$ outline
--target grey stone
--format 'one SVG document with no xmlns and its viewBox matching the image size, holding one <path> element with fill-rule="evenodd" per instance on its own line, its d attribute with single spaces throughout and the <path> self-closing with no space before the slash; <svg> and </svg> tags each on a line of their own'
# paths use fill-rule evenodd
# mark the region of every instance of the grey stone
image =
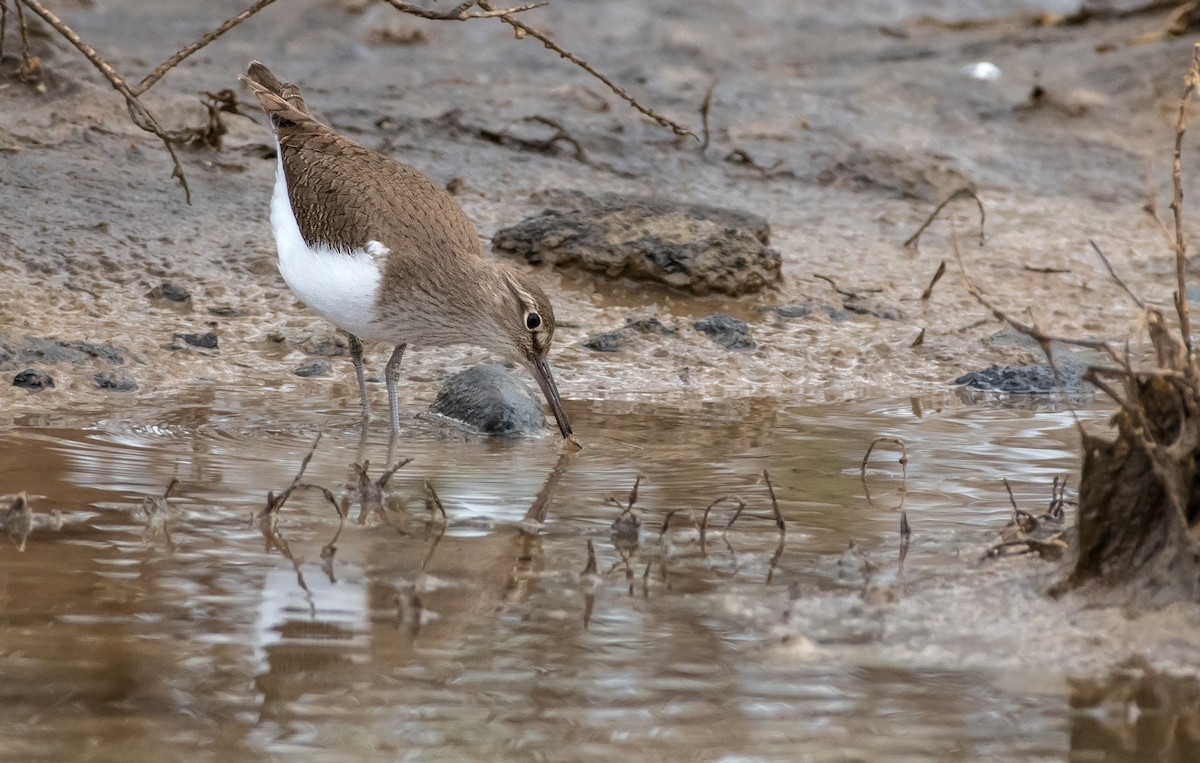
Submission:
<svg viewBox="0 0 1200 763">
<path fill-rule="evenodd" d="M 124 358 L 118 349 L 110 344 L 101 344 L 77 340 L 65 341 L 53 340 L 25 335 L 18 335 L 0 332 L 0 369 L 9 370 L 35 364 L 58 364 L 63 363 L 80 364 L 97 358 L 113 365 L 120 365 L 124 363 Z"/>
<path fill-rule="evenodd" d="M 492 246 L 499 252 L 525 258 L 529 263 L 568 266 L 614 278 L 624 277 L 657 282 L 694 294 L 722 293 L 734 296 L 758 291 L 780 281 L 781 255 L 768 247 L 769 225 L 762 217 L 737 210 L 681 203 L 661 198 L 601 194 L 589 197 L 579 192 L 559 192 L 550 199 L 562 206 L 546 210 L 511 227 L 496 231 Z"/>
<path fill-rule="evenodd" d="M 294 374 L 301 377 L 307 377 L 322 376 L 328 374 L 332 369 L 330 363 L 324 360 L 316 360 L 309 364 L 298 367 L 293 370 Z"/>
<path fill-rule="evenodd" d="M 137 390 L 138 386 L 130 374 L 123 370 L 107 370 L 96 373 L 93 378 L 97 388 L 107 390 L 118 392 L 124 392 Z"/>
<path fill-rule="evenodd" d="M 643 334 L 672 335 L 676 333 L 678 329 L 673 326 L 664 325 L 657 317 L 651 316 L 635 319 L 627 319 L 625 328 Z"/>
<path fill-rule="evenodd" d="M 954 380 L 954 384 L 985 391 L 1013 394 L 1049 394 L 1063 391 L 1073 393 L 1090 391 L 1090 386 L 1083 380 L 1084 366 L 1077 363 L 1063 362 L 1058 365 L 1062 376 L 1062 385 L 1056 378 L 1053 368 L 1044 364 L 1013 366 L 992 365 L 984 369 L 963 375 Z"/>
<path fill-rule="evenodd" d="M 191 302 L 192 298 L 190 292 L 185 288 L 179 285 L 169 281 L 164 281 L 161 285 L 153 287 L 148 294 L 149 298 L 164 300 L 179 303 Z"/>
<path fill-rule="evenodd" d="M 757 344 L 753 339 L 747 323 L 726 314 L 717 313 L 698 320 L 692 325 L 695 329 L 705 334 L 715 342 L 730 350 L 751 350 L 756 348 Z"/>
<path fill-rule="evenodd" d="M 430 414 L 455 421 L 474 431 L 485 434 L 515 436 L 537 432 L 545 426 L 545 420 L 540 397 L 532 387 L 502 366 L 481 363 L 448 378 L 429 409 Z"/>
<path fill-rule="evenodd" d="M 193 333 L 178 333 L 173 335 L 173 339 L 178 339 L 191 346 L 207 349 L 216 349 L 218 346 L 218 337 L 214 332 L 210 331 L 203 334 Z"/>
<path fill-rule="evenodd" d="M 900 309 L 887 305 L 879 303 L 873 300 L 860 297 L 848 297 L 843 302 L 843 307 L 849 312 L 861 315 L 869 315 L 886 320 L 899 321 L 907 320 L 907 315 Z"/>
<path fill-rule="evenodd" d="M 626 346 L 632 337 L 629 331 L 623 330 L 618 330 L 599 333 L 588 338 L 581 343 L 582 346 L 595 352 L 614 353 Z"/>
<path fill-rule="evenodd" d="M 16 374 L 13 378 L 12 385 L 32 390 L 39 390 L 56 387 L 53 379 L 49 374 L 32 369 L 27 369 Z"/>
<path fill-rule="evenodd" d="M 807 302 L 803 303 L 791 303 L 763 309 L 786 319 L 803 318 L 811 317 L 819 313 L 823 313 L 829 317 L 831 321 L 840 322 L 850 319 L 846 310 L 815 302 Z"/>
</svg>

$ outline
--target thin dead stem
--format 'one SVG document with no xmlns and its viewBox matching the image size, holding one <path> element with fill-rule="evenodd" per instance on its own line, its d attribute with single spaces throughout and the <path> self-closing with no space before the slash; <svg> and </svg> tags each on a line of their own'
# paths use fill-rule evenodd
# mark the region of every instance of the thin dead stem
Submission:
<svg viewBox="0 0 1200 763">
<path fill-rule="evenodd" d="M 900 446 L 901 456 L 898 461 L 902 468 L 902 479 L 899 491 L 899 503 L 890 510 L 902 510 L 907 492 L 907 465 L 908 461 L 907 448 L 905 441 L 901 438 L 888 436 L 880 436 L 872 440 L 865 453 L 860 466 L 860 478 L 868 504 L 873 508 L 878 509 L 871 495 L 866 476 L 866 472 L 870 457 L 877 445 L 884 443 L 890 443 Z"/>
<path fill-rule="evenodd" d="M 701 155 L 705 154 L 710 144 L 710 137 L 709 117 L 713 94 L 718 81 L 715 77 L 707 90 L 699 110 L 701 119 L 702 129 L 701 145 L 700 150 Z"/>
<path fill-rule="evenodd" d="M 198 51 L 274 2 L 276 0 L 259 0 L 254 5 L 231 17 L 219 26 L 173 54 L 156 67 L 135 86 L 130 88 L 133 93 L 139 96 L 155 84 L 173 68 Z"/>
<path fill-rule="evenodd" d="M 527 11 L 547 5 L 547 2 L 537 2 L 509 8 L 496 9 L 479 0 L 471 0 L 461 3 L 454 8 L 447 11 L 437 11 L 398 0 L 385 0 L 390 6 L 403 13 L 430 20 L 461 21 L 489 18 L 505 18 L 510 15 Z M 476 7 L 483 9 L 478 11 L 472 11 Z"/>
<path fill-rule="evenodd" d="M 1185 82 L 1185 88 L 1180 103 L 1173 154 L 1172 169 L 1173 197 L 1170 206 L 1174 221 L 1175 245 L 1174 244 L 1177 285 L 1175 303 L 1180 325 L 1181 338 L 1190 358 L 1192 350 L 1189 307 L 1186 292 L 1186 254 L 1187 244 L 1183 231 L 1182 209 L 1183 203 L 1182 172 L 1182 143 L 1186 128 L 1187 107 L 1200 81 L 1200 42 L 1194 45 L 1190 67 Z"/>
<path fill-rule="evenodd" d="M 787 531 L 786 524 L 783 517 L 769 473 L 764 468 L 762 475 L 766 484 L 772 505 L 773 515 L 778 529 L 781 535 L 786 535 Z"/>
<path fill-rule="evenodd" d="M 18 10 L 22 3 L 39 16 L 84 55 L 105 77 L 110 83 L 125 99 L 130 116 L 135 125 L 159 138 L 169 153 L 173 164 L 173 168 L 171 177 L 178 180 L 185 193 L 185 200 L 190 204 L 191 199 L 190 190 L 181 164 L 169 136 L 148 109 L 144 106 L 123 77 L 116 72 L 94 49 L 80 38 L 78 34 L 53 13 L 44 7 L 39 0 L 16 0 Z"/>
<path fill-rule="evenodd" d="M 546 47 L 590 74 L 604 84 L 616 95 L 635 109 L 661 126 L 672 130 L 676 135 L 697 137 L 693 132 L 674 121 L 643 105 L 612 80 L 597 70 L 588 62 L 554 42 L 549 36 L 511 16 L 511 8 L 507 13 L 499 11 L 487 0 L 476 0 L 475 4 L 486 12 L 490 12 L 515 29 L 518 40 L 528 36 L 538 40 Z M 394 5 L 393 0 L 386 0 Z"/>
<path fill-rule="evenodd" d="M 1094 241 L 1089 239 L 1089 243 L 1099 258 L 1105 266 L 1110 276 L 1117 284 L 1131 299 L 1140 309 L 1145 309 L 1145 302 L 1136 295 L 1119 275 L 1115 271 L 1113 267 L 1098 245 Z"/>
<path fill-rule="evenodd" d="M 938 205 L 912 236 L 903 243 L 904 249 L 914 249 L 918 246 L 920 237 L 930 226 L 945 207 L 955 200 L 969 198 L 974 200 L 980 213 L 979 246 L 985 245 L 985 230 L 986 214 L 981 200 L 972 188 L 964 186 L 955 190 Z"/>
<path fill-rule="evenodd" d="M 28 8 L 39 16 L 83 55 L 125 99 L 131 119 L 138 128 L 156 136 L 168 151 L 172 162 L 172 178 L 178 180 L 184 191 L 187 204 L 191 202 L 190 189 L 181 163 L 175 151 L 171 134 L 166 131 L 139 98 L 175 67 L 231 30 L 272 4 L 276 0 L 259 0 L 191 43 L 178 50 L 154 68 L 133 86 L 68 25 L 38 0 L 14 0 L 21 35 L 22 61 L 20 72 L 23 79 L 33 79 L 40 75 L 40 60 L 30 56 L 24 8 Z M 398 11 L 425 19 L 460 21 L 475 19 L 497 18 L 514 27 L 519 38 L 530 36 L 598 79 L 634 108 L 679 135 L 696 135 L 686 128 L 643 105 L 581 58 L 561 47 L 546 35 L 511 16 L 543 6 L 546 2 L 535 2 L 508 8 L 497 8 L 484 0 L 468 0 L 447 11 L 437 11 L 397 0 L 384 0 Z M 586 161 L 582 146 L 554 121 L 544 117 L 537 119 L 558 131 L 550 142 L 564 141 L 572 145 L 577 158 Z M 0 56 L 3 52 L 3 33 L 7 24 L 8 3 L 0 0 Z"/>
</svg>

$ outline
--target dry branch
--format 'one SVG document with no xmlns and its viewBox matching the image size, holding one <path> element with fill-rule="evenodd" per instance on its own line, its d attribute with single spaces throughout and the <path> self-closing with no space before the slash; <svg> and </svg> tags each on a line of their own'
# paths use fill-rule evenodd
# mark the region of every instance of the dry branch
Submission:
<svg viewBox="0 0 1200 763">
<path fill-rule="evenodd" d="M 985 230 L 986 214 L 981 200 L 972 188 L 963 186 L 957 189 L 951 193 L 938 205 L 912 236 L 903 243 L 904 249 L 914 249 L 918 247 L 920 237 L 931 225 L 945 207 L 955 200 L 969 198 L 974 200 L 980 213 L 979 246 L 985 245 Z"/>
<path fill-rule="evenodd" d="M 252 6 L 228 19 L 215 29 L 207 33 L 192 43 L 182 48 L 173 54 L 156 67 L 130 90 L 137 95 L 141 95 L 160 80 L 169 71 L 183 61 L 224 34 L 274 2 L 276 0 L 260 0 Z"/>
<path fill-rule="evenodd" d="M 901 450 L 901 456 L 898 461 L 902 468 L 902 479 L 899 491 L 899 503 L 891 510 L 902 510 L 907 492 L 907 466 L 908 460 L 906 444 L 902 438 L 887 436 L 880 436 L 872 440 L 865 453 L 860 466 L 860 478 L 868 504 L 873 508 L 879 508 L 874 502 L 869 489 L 866 477 L 866 471 L 870 457 L 877 445 L 884 443 L 891 443 L 899 446 Z"/>
<path fill-rule="evenodd" d="M 608 87 L 612 92 L 631 106 L 663 127 L 671 129 L 676 135 L 697 137 L 693 132 L 674 121 L 641 104 L 612 80 L 597 70 L 585 60 L 560 46 L 545 34 L 511 16 L 511 10 L 507 13 L 500 12 L 486 0 L 476 0 L 475 5 L 487 12 L 491 12 L 504 22 L 514 28 L 518 40 L 528 36 L 538 40 L 546 47 L 590 74 Z"/>
<path fill-rule="evenodd" d="M 537 2 L 515 7 L 499 9 L 492 8 L 479 0 L 471 0 L 462 3 L 449 11 L 437 11 L 397 0 L 385 0 L 390 6 L 403 13 L 430 20 L 462 21 L 487 18 L 504 18 L 510 15 L 534 9 L 546 5 L 546 2 Z M 470 10 L 478 6 L 483 10 L 477 11 Z"/>
<path fill-rule="evenodd" d="M 39 16 L 82 54 L 124 98 L 132 121 L 138 128 L 157 136 L 167 150 L 172 161 L 172 178 L 177 179 L 184 191 L 186 200 L 190 205 L 191 195 L 183 168 L 172 144 L 197 137 L 189 133 L 185 136 L 166 131 L 139 98 L 179 64 L 223 35 L 272 4 L 276 0 L 260 0 L 174 53 L 154 68 L 137 85 L 132 85 L 66 23 L 38 0 L 14 0 L 22 44 L 22 61 L 19 74 L 23 80 L 40 78 L 40 59 L 30 55 L 24 11 L 26 7 Z M 581 58 L 560 46 L 545 34 L 515 19 L 513 15 L 544 6 L 545 2 L 536 2 L 508 8 L 496 8 L 484 0 L 468 0 L 447 11 L 437 11 L 397 0 L 384 0 L 398 11 L 425 19 L 456 21 L 497 18 L 514 27 L 519 38 L 530 36 L 598 79 L 634 108 L 679 135 L 695 135 L 689 130 L 643 105 Z M 564 141 L 574 146 L 576 158 L 587 162 L 582 146 L 554 121 L 544 117 L 534 117 L 557 131 L 548 144 Z M 6 0 L 0 0 L 0 55 L 2 55 L 8 9 Z"/>
<path fill-rule="evenodd" d="M 173 165 L 172 178 L 178 179 L 185 193 L 185 199 L 190 204 L 190 189 L 185 177 L 183 168 L 171 143 L 170 137 L 147 108 L 142 103 L 123 77 L 116 72 L 92 47 L 85 42 L 66 24 L 37 0 L 16 0 L 18 10 L 22 3 L 38 15 L 76 48 L 101 72 L 114 88 L 125 98 L 128 111 L 134 124 L 144 131 L 152 133 L 161 140 L 170 155 Z"/>
</svg>

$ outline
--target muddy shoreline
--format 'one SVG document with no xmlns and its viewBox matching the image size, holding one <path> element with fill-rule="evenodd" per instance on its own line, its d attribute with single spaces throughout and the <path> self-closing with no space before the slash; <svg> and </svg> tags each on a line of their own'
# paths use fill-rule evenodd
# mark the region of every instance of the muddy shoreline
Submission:
<svg viewBox="0 0 1200 763">
<path fill-rule="evenodd" d="M 268 9 L 173 71 L 145 96 L 168 130 L 204 124 L 199 92 L 237 88 L 235 77 L 255 57 L 300 84 L 320 118 L 452 186 L 492 256 L 491 236 L 541 211 L 564 188 L 739 208 L 767 219 L 783 282 L 757 295 L 692 297 L 666 288 L 529 265 L 557 308 L 555 375 L 585 450 L 567 470 L 551 436 L 501 444 L 418 419 L 447 376 L 491 358 L 471 348 L 409 352 L 402 370 L 405 466 L 389 507 L 404 523 L 348 524 L 335 557 L 324 555 L 337 519 L 316 495 L 295 499 L 282 521 L 290 557 L 245 520 L 290 479 L 317 431 L 326 433 L 308 476 L 339 491 L 354 477 L 349 462 L 391 460 L 383 427 L 358 428 L 357 394 L 344 340 L 290 295 L 277 272 L 267 212 L 274 167 L 262 118 L 226 115 L 222 150 L 181 149 L 194 200 L 186 205 L 162 147 L 131 124 L 120 99 L 73 50 L 34 27 L 46 92 L 18 80 L 11 32 L 0 65 L 0 320 L 3 343 L 60 356 L 28 367 L 52 375 L 54 387 L 9 384 L 27 363 L 0 357 L 0 495 L 27 489 L 36 512 L 61 511 L 67 523 L 0 553 L 1 695 L 12 704 L 14 751 L 70 755 L 102 743 L 148 760 L 167 743 L 184 754 L 392 757 L 397 750 L 514 757 L 569 748 L 597 760 L 650 749 L 678 757 L 759 752 L 765 759 L 971 756 L 1048 759 L 1100 750 L 1133 756 L 1162 747 L 1184 761 L 1192 744 L 1138 725 L 1130 684 L 1165 696 L 1154 718 L 1188 718 L 1195 649 L 1194 607 L 1149 614 L 1044 598 L 1055 568 L 1034 558 L 977 563 L 1009 516 L 1006 477 L 1024 506 L 1044 502 L 1052 479 L 1078 469 L 1078 432 L 1063 401 L 1012 406 L 957 394 L 951 380 L 991 365 L 1040 362 L 1040 351 L 1001 328 L 964 290 L 943 218 L 910 250 L 902 244 L 956 186 L 973 186 L 987 210 L 986 245 L 978 246 L 973 203 L 951 205 L 967 266 L 992 299 L 1058 335 L 1124 339 L 1139 315 L 1090 249 L 1094 239 L 1135 294 L 1168 307 L 1175 275 L 1160 233 L 1142 209 L 1152 186 L 1165 209 L 1172 128 L 1192 40 L 1127 44 L 1163 23 L 1155 13 L 1060 27 L 1032 24 L 1033 12 L 1071 13 L 1074 2 L 848 3 L 836 15 L 778 0 L 743 6 L 715 0 L 548 5 L 529 19 L 657 109 L 699 129 L 699 106 L 714 81 L 707 152 L 645 120 L 555 55 L 491 22 L 432 23 L 350 0 L 314 0 Z M 143 72 L 241 5 L 99 1 L 55 8 L 123 73 Z M 896 574 L 898 516 L 863 499 L 857 464 L 877 435 L 904 437 L 911 451 L 907 500 L 915 537 L 903 575 Z M 687 525 L 660 530 L 669 510 L 680 520 L 724 494 L 748 495 L 753 511 L 738 529 L 703 544 Z M 641 546 L 614 537 L 609 495 L 621 496 L 643 476 Z M 715 312 L 745 321 L 755 347 L 727 349 L 693 326 Z M 525 538 L 514 529 L 549 479 L 561 480 L 543 534 Z M 182 481 L 162 538 L 136 508 L 174 477 Z M 783 554 L 763 500 L 762 469 L 771 469 L 789 528 Z M 626 334 L 614 353 L 584 343 L 651 316 L 673 331 Z M 421 514 L 423 481 L 435 484 L 451 515 L 441 533 Z M 552 115 L 578 143 L 528 149 L 548 136 L 535 117 Z M 1090 431 L 1103 432 L 1109 412 L 1085 398 L 1071 399 Z M 899 484 L 894 462 L 880 459 L 869 475 L 889 498 Z M 849 540 L 875 564 L 875 602 Z M 842 311 L 848 293 L 880 307 L 873 313 Z M 598 550 L 599 577 L 582 576 L 589 542 Z M 920 298 L 943 261 L 949 268 L 927 299 Z M 367 348 L 378 378 L 387 348 Z"/>
</svg>

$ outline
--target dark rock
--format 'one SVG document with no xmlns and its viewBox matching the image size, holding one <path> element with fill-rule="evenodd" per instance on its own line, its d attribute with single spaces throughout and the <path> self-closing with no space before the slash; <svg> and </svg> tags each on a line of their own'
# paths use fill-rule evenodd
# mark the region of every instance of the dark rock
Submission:
<svg viewBox="0 0 1200 763">
<path fill-rule="evenodd" d="M 207 349 L 214 349 L 218 347 L 218 337 L 214 332 L 210 331 L 203 334 L 191 333 L 178 333 L 173 335 L 173 339 L 178 339 L 191 346 Z"/>
<path fill-rule="evenodd" d="M 529 263 L 571 266 L 613 278 L 626 277 L 662 283 L 695 294 L 721 293 L 739 295 L 758 291 L 780 280 L 781 258 L 778 252 L 768 248 L 769 226 L 762 217 L 735 210 L 674 202 L 666 199 L 602 194 L 590 197 L 578 192 L 560 192 L 551 197 L 561 208 L 549 209 L 514 226 L 496 232 L 492 246 L 499 252 L 525 258 Z"/>
<path fill-rule="evenodd" d="M 27 369 L 16 374 L 13 378 L 13 386 L 21 387 L 32 390 L 39 390 L 55 387 L 55 383 L 49 374 L 31 369 Z"/>
<path fill-rule="evenodd" d="M 715 342 L 731 350 L 754 350 L 757 346 L 752 337 L 747 323 L 726 314 L 717 313 L 698 320 L 692 325 L 695 329 L 705 334 Z"/>
<path fill-rule="evenodd" d="M 637 319 L 627 319 L 625 328 L 643 334 L 672 335 L 676 333 L 678 329 L 673 326 L 667 326 L 660 321 L 657 317 L 651 316 Z"/>
<path fill-rule="evenodd" d="M 849 297 L 844 300 L 843 307 L 849 312 L 861 315 L 869 315 L 886 320 L 900 321 L 907 320 L 907 315 L 900 309 L 860 297 Z"/>
<path fill-rule="evenodd" d="M 130 374 L 123 370 L 107 370 L 99 372 L 93 377 L 96 385 L 99 389 L 121 392 L 134 391 L 139 387 Z"/>
<path fill-rule="evenodd" d="M 1049 394 L 1064 391 L 1071 393 L 1085 392 L 1091 389 L 1082 378 L 1085 368 L 1079 363 L 1063 362 L 1058 365 L 1062 376 L 1062 385 L 1058 382 L 1053 369 L 1048 365 L 1038 364 L 1018 366 L 1004 366 L 996 365 L 966 374 L 954 380 L 954 384 L 985 391 L 1013 394 Z"/>
<path fill-rule="evenodd" d="M 164 281 L 161 285 L 153 287 L 148 294 L 149 298 L 164 300 L 172 302 L 181 303 L 189 302 L 193 299 L 190 293 L 186 288 L 169 281 Z"/>
<path fill-rule="evenodd" d="M 453 375 L 446 381 L 429 410 L 432 415 L 452 420 L 480 433 L 498 435 L 521 435 L 536 432 L 544 427 L 545 419 L 540 398 L 533 388 L 502 366 L 490 364 L 480 364 Z"/>
<path fill-rule="evenodd" d="M 819 313 L 825 313 L 832 321 L 839 322 L 848 320 L 849 316 L 846 310 L 815 302 L 807 302 L 803 303 L 792 303 L 763 309 L 774 313 L 785 319 L 804 318 L 810 317 Z"/>
<path fill-rule="evenodd" d="M 0 332 L 0 369 L 9 370 L 33 364 L 56 364 L 63 363 L 80 364 L 97 358 L 114 365 L 124 364 L 124 358 L 119 350 L 110 344 L 100 344 L 78 340 L 66 341 L 51 340 L 25 335 L 17 335 Z"/>
<path fill-rule="evenodd" d="M 629 331 L 623 330 L 617 330 L 597 334 L 584 340 L 581 345 L 586 348 L 597 352 L 612 353 L 617 352 L 627 344 L 632 337 Z"/>
<path fill-rule="evenodd" d="M 301 377 L 307 377 L 322 376 L 328 374 L 332 369 L 330 363 L 324 360 L 317 360 L 306 365 L 298 367 L 292 371 L 294 374 Z"/>
</svg>

